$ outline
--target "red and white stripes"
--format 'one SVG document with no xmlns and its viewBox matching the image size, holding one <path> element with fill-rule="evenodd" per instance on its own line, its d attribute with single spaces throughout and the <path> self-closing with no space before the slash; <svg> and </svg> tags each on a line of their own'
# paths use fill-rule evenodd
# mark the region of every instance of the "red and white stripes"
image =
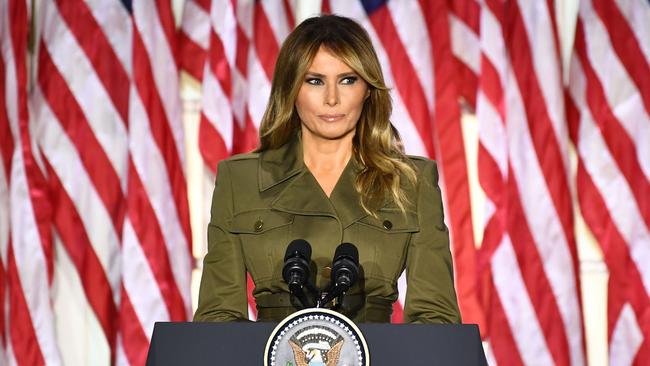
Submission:
<svg viewBox="0 0 650 366">
<path fill-rule="evenodd" d="M 138 1 L 133 3 L 133 82 L 130 89 L 128 147 L 129 155 L 126 194 L 126 217 L 122 238 L 122 304 L 120 308 L 122 337 L 120 347 L 130 364 L 144 364 L 154 323 L 161 320 L 182 321 L 190 317 L 190 303 L 189 291 L 192 262 L 187 191 L 184 172 L 183 134 L 178 86 L 177 49 L 173 19 L 170 2 Z"/>
<path fill-rule="evenodd" d="M 487 0 L 481 14 L 481 63 L 480 88 L 477 100 L 477 116 L 479 123 L 479 179 L 488 200 L 483 249 L 483 274 L 491 279 L 486 290 L 488 301 L 485 305 L 488 336 L 497 362 L 505 364 L 535 364 L 581 365 L 585 363 L 576 247 L 574 237 L 568 161 L 568 131 L 565 123 L 559 47 L 555 31 L 553 8 L 550 2 L 501 2 Z"/>
<path fill-rule="evenodd" d="M 270 82 L 280 44 L 294 26 L 293 2 L 284 1 L 281 6 L 272 3 L 229 0 L 195 0 L 186 3 L 181 35 L 185 41 L 183 47 L 190 53 L 183 55 L 183 65 L 191 75 L 202 80 L 203 98 L 199 131 L 199 149 L 210 170 L 215 173 L 218 161 L 232 154 L 250 151 L 257 146 L 257 130 L 264 112 L 270 89 Z M 204 64 L 199 65 L 201 58 Z"/>
<path fill-rule="evenodd" d="M 211 0 L 187 0 L 184 5 L 180 33 L 179 31 L 180 45 L 180 65 L 182 69 L 198 80 L 202 80 L 203 72 L 203 67 L 205 63 L 206 54 L 209 47 L 211 30 L 210 12 Z"/>
<path fill-rule="evenodd" d="M 34 84 L 28 97 L 28 2 L 12 1 L 2 3 L 2 59 L 2 107 L 0 111 L 1 164 L 0 185 L 0 239 L 2 258 L 0 269 L 2 310 L 0 318 L 1 364 L 144 364 L 154 322 L 163 320 L 182 321 L 190 317 L 191 244 L 184 165 L 177 63 L 177 41 L 170 3 L 137 1 L 129 8 L 122 2 L 55 1 L 38 3 L 35 9 Z"/>
<path fill-rule="evenodd" d="M 37 39 L 36 82 L 32 97 L 33 118 L 39 127 L 38 143 L 44 153 L 55 219 L 57 260 L 56 267 L 60 282 L 63 278 L 76 284 L 81 291 L 62 300 L 62 293 L 54 294 L 60 307 L 75 306 L 82 313 L 88 314 L 88 319 L 64 313 L 58 317 L 58 321 L 88 332 L 90 338 L 100 340 L 98 353 L 110 358 L 116 344 L 119 289 L 121 279 L 120 236 L 123 224 L 125 200 L 123 186 L 127 158 L 128 74 L 94 15 L 110 9 L 128 19 L 128 14 L 118 2 L 108 9 L 92 3 L 59 1 L 43 3 L 38 7 L 40 35 Z M 65 363 L 89 362 L 88 350 L 74 346 L 73 342 L 59 341 Z"/>
<path fill-rule="evenodd" d="M 29 122 L 27 92 L 28 83 L 27 54 L 28 28 L 30 16 L 29 12 L 30 6 L 26 1 L 4 1 L 0 6 L 1 42 L 0 70 L 2 74 L 3 85 L 0 113 L 0 127 L 3 131 L 2 150 L 3 179 L 0 183 L 0 196 L 4 212 L 0 239 L 2 260 L 1 264 L 3 277 L 2 300 L 2 345 L 1 362 L 8 364 L 61 364 L 55 335 L 53 310 L 51 300 L 51 289 L 53 274 L 53 251 L 50 227 L 52 210 L 47 199 L 47 187 L 39 157 L 39 152 L 33 140 L 34 130 Z"/>
<path fill-rule="evenodd" d="M 480 46 L 480 27 L 481 5 L 478 0 L 448 0 L 449 6 L 449 22 L 451 38 L 451 46 L 454 57 L 459 61 L 457 74 L 460 84 L 460 94 L 474 109 L 476 106 L 476 102 L 481 55 Z"/>
<path fill-rule="evenodd" d="M 191 0 L 186 2 L 181 30 L 182 47 L 187 53 L 182 55 L 182 65 L 189 74 L 202 81 L 202 101 L 198 140 L 199 150 L 209 170 L 207 181 L 213 183 L 217 164 L 220 160 L 232 154 L 250 151 L 256 147 L 258 140 L 257 131 L 263 115 L 270 92 L 270 83 L 276 59 L 281 43 L 294 26 L 294 1 L 284 1 L 280 4 L 265 1 L 259 2 L 236 0 Z M 251 293 L 253 285 L 249 276 L 250 316 L 255 318 L 255 308 Z"/>
<path fill-rule="evenodd" d="M 8 331 L 6 325 L 8 324 L 4 309 L 8 308 L 7 301 L 8 281 L 7 260 L 11 234 L 10 229 L 10 192 L 9 187 L 14 149 L 15 148 L 14 135 L 18 135 L 11 128 L 8 112 L 7 104 L 17 105 L 17 101 L 7 99 L 7 86 L 11 85 L 8 78 L 14 78 L 13 84 L 15 89 L 15 69 L 13 65 L 13 28 L 7 20 L 10 18 L 8 2 L 4 2 L 0 7 L 0 19 L 3 23 L 0 27 L 0 80 L 2 80 L 2 87 L 0 87 L 0 206 L 0 212 L 5 213 L 0 216 L 0 310 L 0 358 L 0 362 L 8 364 Z M 28 23 L 26 18 L 20 17 L 18 21 Z M 7 63 L 11 64 L 9 72 L 7 69 Z M 11 92 L 17 96 L 17 92 Z"/>
<path fill-rule="evenodd" d="M 577 189 L 580 208 L 587 224 L 602 248 L 610 276 L 608 290 L 608 324 L 609 362 L 613 365 L 643 365 L 650 359 L 650 244 L 650 80 L 650 6 L 641 2 L 620 0 L 602 1 L 585 0 L 580 3 L 574 54 L 571 63 L 568 105 L 568 119 L 571 131 L 571 138 L 577 148 L 578 158 Z"/>
</svg>

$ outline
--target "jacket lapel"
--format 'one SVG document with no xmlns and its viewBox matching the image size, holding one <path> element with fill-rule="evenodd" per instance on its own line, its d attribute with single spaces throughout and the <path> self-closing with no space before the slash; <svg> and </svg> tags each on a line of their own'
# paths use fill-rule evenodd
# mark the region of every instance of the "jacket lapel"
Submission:
<svg viewBox="0 0 650 366">
<path fill-rule="evenodd" d="M 258 173 L 259 187 L 261 193 L 281 183 L 305 170 L 302 157 L 302 149 L 299 137 L 295 137 L 284 145 L 277 149 L 263 151 L 260 155 Z"/>
<path fill-rule="evenodd" d="M 311 173 L 306 169 L 290 180 L 285 188 L 271 204 L 271 207 L 278 210 L 295 214 L 329 216 L 336 217 L 337 215 L 334 208 Z"/>
<path fill-rule="evenodd" d="M 293 139 L 278 149 L 268 150 L 261 153 L 259 171 L 259 187 L 261 192 L 281 184 L 285 186 L 271 204 L 272 209 L 295 214 L 336 216 L 334 209 L 317 182 L 303 163 L 303 155 L 300 137 L 296 135 Z"/>
<path fill-rule="evenodd" d="M 342 173 L 330 197 L 330 201 L 336 211 L 344 229 L 364 217 L 368 215 L 362 208 L 359 194 L 354 187 L 357 174 L 361 170 L 361 166 L 352 158 Z"/>
<path fill-rule="evenodd" d="M 261 192 L 265 191 L 280 184 L 286 185 L 271 204 L 272 209 L 295 214 L 332 216 L 339 218 L 343 228 L 350 226 L 351 224 L 368 215 L 361 206 L 359 196 L 354 187 L 356 175 L 361 168 L 359 164 L 353 159 L 348 163 L 337 183 L 329 200 L 314 177 L 305 166 L 303 160 L 303 155 L 300 137 L 296 136 L 280 148 L 262 152 L 260 157 L 259 176 L 259 188 Z"/>
</svg>

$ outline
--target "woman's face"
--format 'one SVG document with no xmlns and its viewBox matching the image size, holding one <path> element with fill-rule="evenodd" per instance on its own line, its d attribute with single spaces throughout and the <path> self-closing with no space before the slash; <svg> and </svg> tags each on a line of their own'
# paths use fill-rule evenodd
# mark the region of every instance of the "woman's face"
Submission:
<svg viewBox="0 0 650 366">
<path fill-rule="evenodd" d="M 366 82 L 357 75 L 350 67 L 327 50 L 321 47 L 309 68 L 298 94 L 295 106 L 301 121 L 303 138 L 313 138 L 319 140 L 334 140 L 353 137 L 356 126 L 363 108 L 363 104 L 368 94 L 368 88 Z"/>
</svg>

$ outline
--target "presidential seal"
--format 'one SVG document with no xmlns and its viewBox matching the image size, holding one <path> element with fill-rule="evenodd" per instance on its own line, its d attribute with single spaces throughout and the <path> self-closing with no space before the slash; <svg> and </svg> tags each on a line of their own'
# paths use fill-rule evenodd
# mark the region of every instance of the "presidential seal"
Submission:
<svg viewBox="0 0 650 366">
<path fill-rule="evenodd" d="M 369 366 L 369 357 L 367 344 L 360 331 L 352 321 L 340 313 L 328 309 L 318 308 L 300 310 L 289 316 L 279 323 L 270 336 L 265 349 L 264 360 L 264 366 Z"/>
</svg>

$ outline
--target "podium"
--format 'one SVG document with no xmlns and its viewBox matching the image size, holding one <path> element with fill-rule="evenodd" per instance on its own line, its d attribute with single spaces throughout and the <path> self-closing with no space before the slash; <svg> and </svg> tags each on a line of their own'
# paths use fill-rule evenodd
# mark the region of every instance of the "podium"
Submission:
<svg viewBox="0 0 650 366">
<path fill-rule="evenodd" d="M 159 322 L 155 325 L 146 365 L 151 366 L 182 365 L 263 365 L 263 355 L 267 340 L 277 323 L 236 322 L 220 323 L 179 323 Z M 457 325 L 447 324 L 357 324 L 366 339 L 369 349 L 371 365 L 375 366 L 414 365 L 487 365 L 477 326 L 466 324 Z"/>
</svg>

